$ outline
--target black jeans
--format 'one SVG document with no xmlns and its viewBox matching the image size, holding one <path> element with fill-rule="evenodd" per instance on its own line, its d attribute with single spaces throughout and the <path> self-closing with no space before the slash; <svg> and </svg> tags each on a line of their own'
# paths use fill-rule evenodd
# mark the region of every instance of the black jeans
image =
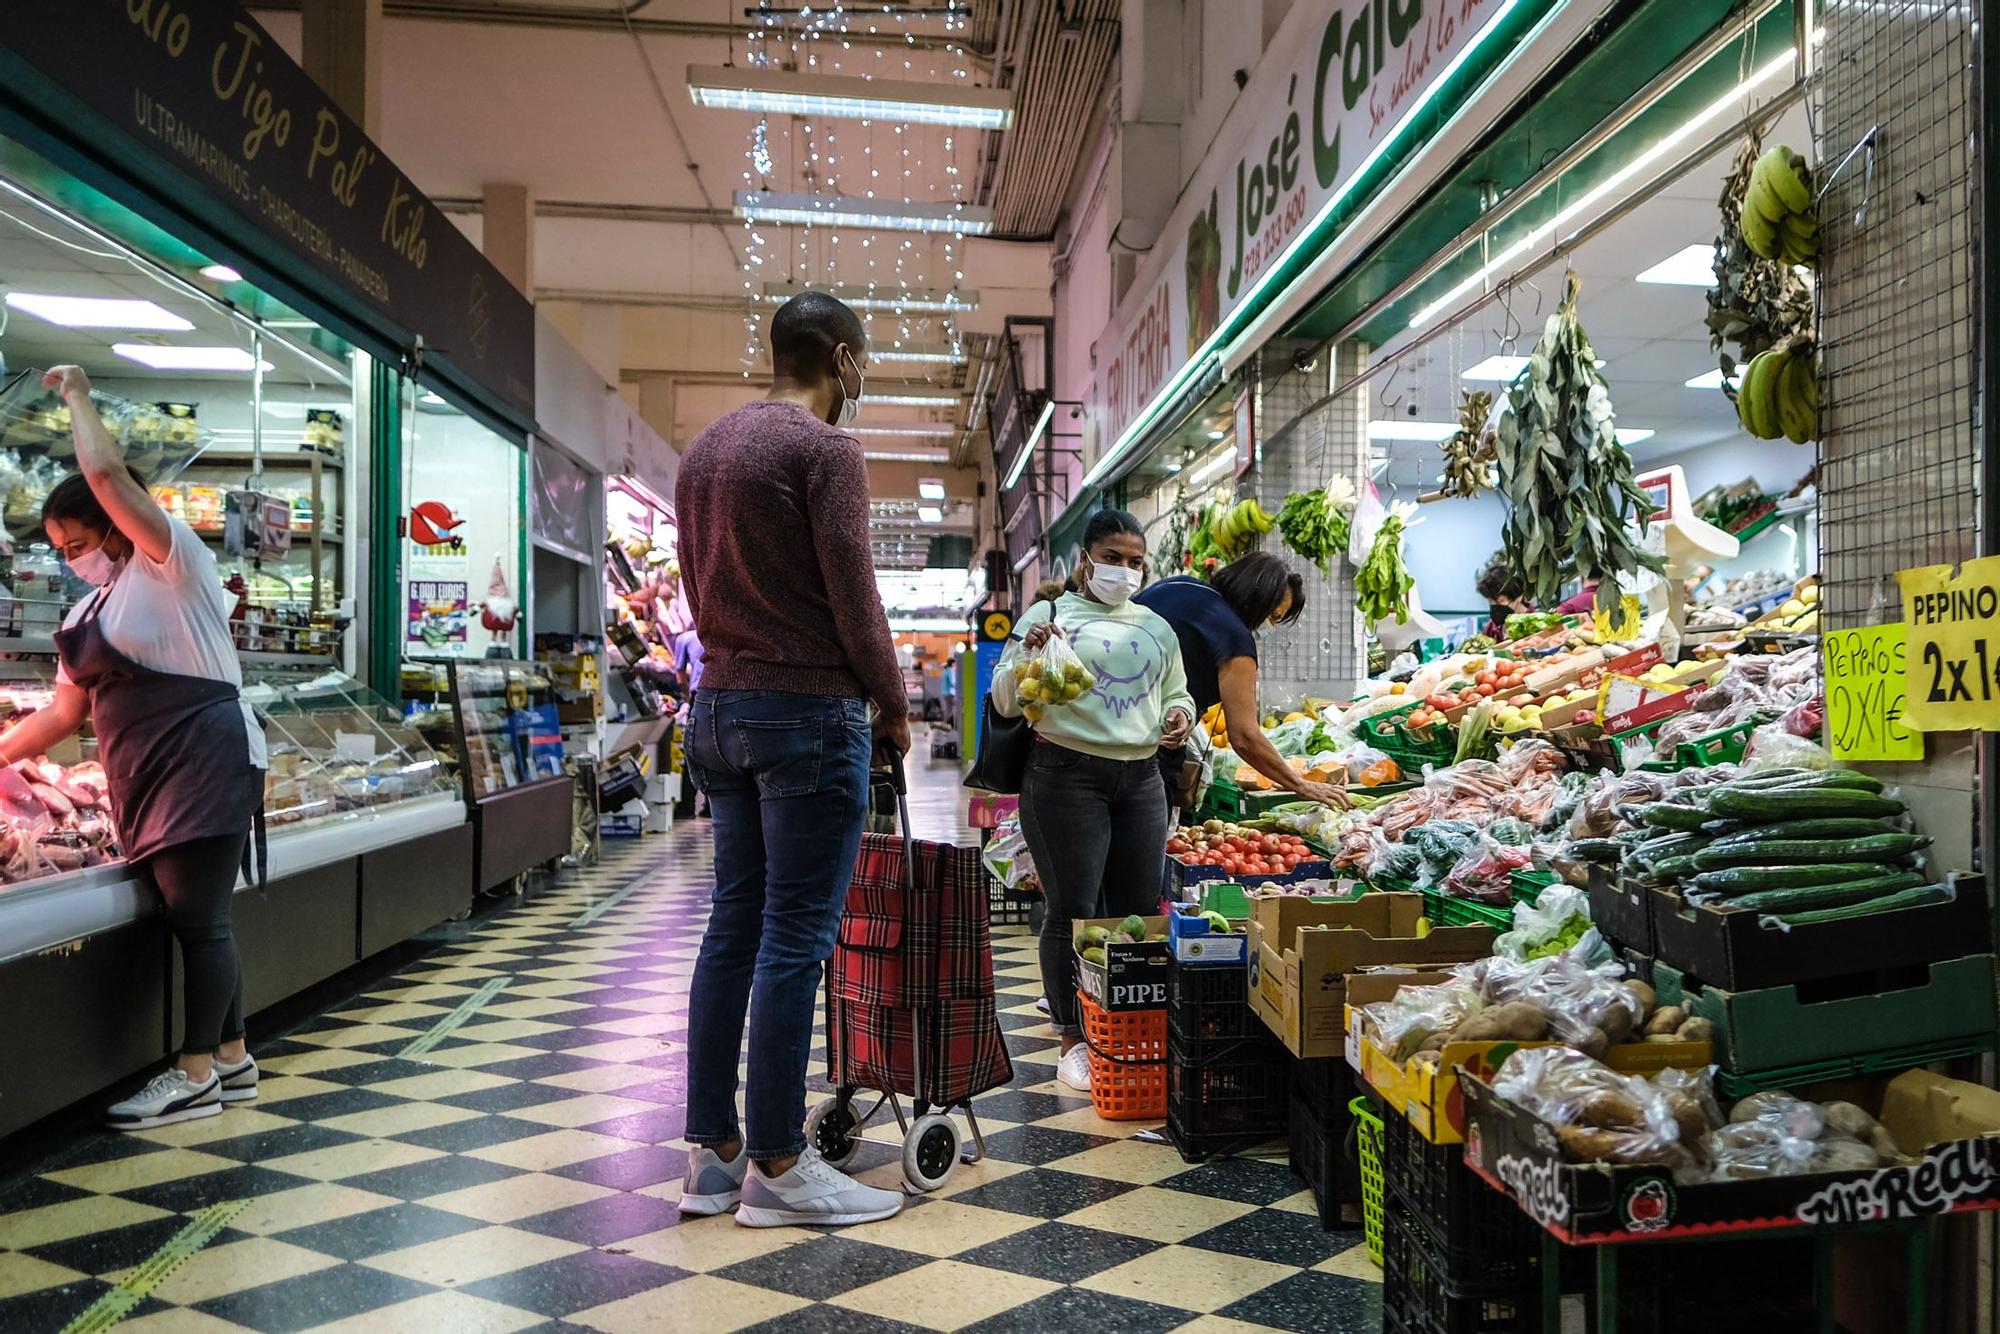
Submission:
<svg viewBox="0 0 2000 1334">
<path fill-rule="evenodd" d="M 1043 886 L 1046 911 L 1039 938 L 1042 978 L 1052 1022 L 1065 1037 L 1080 1036 L 1072 933 L 1075 919 L 1153 913 L 1159 903 L 1167 824 L 1159 765 L 1154 758 L 1125 762 L 1099 758 L 1052 743 L 1038 742 L 1033 748 L 1020 793 L 1021 826 Z"/>
<path fill-rule="evenodd" d="M 245 1035 L 242 971 L 232 918 L 232 902 L 248 833 L 205 838 L 167 847 L 147 858 L 142 867 L 164 900 L 169 926 L 181 945 L 184 979 L 184 1055 L 213 1054 L 222 1043 Z"/>
</svg>

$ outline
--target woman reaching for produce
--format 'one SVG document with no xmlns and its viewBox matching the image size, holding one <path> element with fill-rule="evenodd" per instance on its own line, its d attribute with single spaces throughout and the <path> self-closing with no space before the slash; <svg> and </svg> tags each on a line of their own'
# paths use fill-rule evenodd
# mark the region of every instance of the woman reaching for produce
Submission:
<svg viewBox="0 0 2000 1334">
<path fill-rule="evenodd" d="M 1188 576 L 1165 579 L 1140 592 L 1135 600 L 1164 619 L 1175 631 L 1186 667 L 1188 687 L 1199 713 L 1221 704 L 1230 745 L 1241 760 L 1279 788 L 1341 809 L 1351 804 L 1341 786 L 1309 780 L 1292 769 L 1261 730 L 1258 707 L 1259 670 L 1256 635 L 1267 627 L 1293 625 L 1306 609 L 1302 578 L 1272 554 L 1254 552 L 1218 570 L 1208 582 Z M 1186 755 L 1177 745 L 1160 755 L 1171 801 Z"/>
<path fill-rule="evenodd" d="M 1088 1056 L 1077 1011 L 1073 922 L 1101 910 L 1108 918 L 1151 913 L 1157 905 L 1168 826 L 1155 756 L 1162 746 L 1179 747 L 1195 722 L 1194 703 L 1187 690 L 1179 643 L 1167 622 L 1130 599 L 1142 584 L 1146 550 L 1142 527 L 1128 512 L 1102 509 L 1089 519 L 1078 563 L 1078 590 L 1030 607 L 1022 616 L 994 674 L 993 703 L 1002 716 L 1030 716 L 1037 737 L 1019 793 L 1022 830 L 1043 885 L 1046 911 L 1039 935 L 1044 994 L 1063 1046 L 1057 1078 L 1074 1089 L 1089 1089 Z M 1036 668 L 1037 657 L 1053 637 L 1062 639 L 1082 663 L 1071 698 L 1058 675 L 1052 687 Z"/>
<path fill-rule="evenodd" d="M 258 1068 L 246 1049 L 241 968 L 231 918 L 231 901 L 263 794 L 264 737 L 240 692 L 241 670 L 227 622 L 231 599 L 222 586 L 213 556 L 192 529 L 160 508 L 128 467 L 91 401 L 89 380 L 79 367 L 62 365 L 43 377 L 69 406 L 79 471 L 51 490 L 42 512 L 47 539 L 77 576 L 96 586 L 55 635 L 59 659 L 54 703 L 0 734 L 0 762 L 9 765 L 41 755 L 89 718 L 94 724 L 122 852 L 158 890 L 181 948 L 185 985 L 185 1037 L 176 1063 L 107 1111 L 107 1125 L 123 1129 L 149 1128 L 216 1114 L 224 1104 L 256 1097 Z"/>
</svg>

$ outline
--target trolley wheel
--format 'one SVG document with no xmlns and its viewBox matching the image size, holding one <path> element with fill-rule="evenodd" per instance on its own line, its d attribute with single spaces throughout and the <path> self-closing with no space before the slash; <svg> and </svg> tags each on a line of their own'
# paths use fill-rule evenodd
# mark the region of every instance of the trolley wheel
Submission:
<svg viewBox="0 0 2000 1334">
<path fill-rule="evenodd" d="M 933 1113 L 918 1118 L 905 1136 L 903 1162 L 906 1179 L 917 1190 L 927 1192 L 938 1190 L 948 1181 L 959 1162 L 961 1140 L 958 1127 L 950 1115 Z"/>
<path fill-rule="evenodd" d="M 852 1110 L 843 1099 L 836 1098 L 816 1105 L 808 1114 L 804 1126 L 805 1137 L 819 1152 L 823 1160 L 836 1169 L 843 1169 L 851 1162 L 858 1150 L 861 1140 L 855 1133 L 857 1122 Z"/>
</svg>

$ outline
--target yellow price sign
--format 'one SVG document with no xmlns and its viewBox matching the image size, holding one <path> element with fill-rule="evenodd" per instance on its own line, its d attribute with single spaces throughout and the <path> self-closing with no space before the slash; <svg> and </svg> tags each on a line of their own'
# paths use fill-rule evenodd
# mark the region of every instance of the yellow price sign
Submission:
<svg viewBox="0 0 2000 1334">
<path fill-rule="evenodd" d="M 1632 594 L 1622 594 L 1614 621 L 1613 615 L 1600 609 L 1592 611 L 1595 640 L 1600 644 L 1628 642 L 1639 637 L 1644 619 L 1638 597 Z"/>
<path fill-rule="evenodd" d="M 1983 557 L 1951 565 L 1917 567 L 1898 572 L 1908 642 L 1905 656 L 1906 724 L 1918 731 L 2000 730 L 2000 557 Z"/>
<path fill-rule="evenodd" d="M 1923 759 L 1923 735 L 1906 725 L 1905 627 L 1899 623 L 1824 634 L 1823 647 L 1827 739 L 1835 759 L 1853 761 L 1898 761 Z"/>
</svg>

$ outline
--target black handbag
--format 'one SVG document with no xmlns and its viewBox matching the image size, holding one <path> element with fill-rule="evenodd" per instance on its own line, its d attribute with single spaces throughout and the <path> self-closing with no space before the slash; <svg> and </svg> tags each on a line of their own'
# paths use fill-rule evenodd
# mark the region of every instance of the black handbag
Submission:
<svg viewBox="0 0 2000 1334">
<path fill-rule="evenodd" d="M 983 721 L 975 760 L 962 782 L 965 787 L 1001 794 L 1019 794 L 1035 738 L 1033 729 L 1025 717 L 1008 718 L 998 712 L 989 693 L 983 704 Z"/>
</svg>

